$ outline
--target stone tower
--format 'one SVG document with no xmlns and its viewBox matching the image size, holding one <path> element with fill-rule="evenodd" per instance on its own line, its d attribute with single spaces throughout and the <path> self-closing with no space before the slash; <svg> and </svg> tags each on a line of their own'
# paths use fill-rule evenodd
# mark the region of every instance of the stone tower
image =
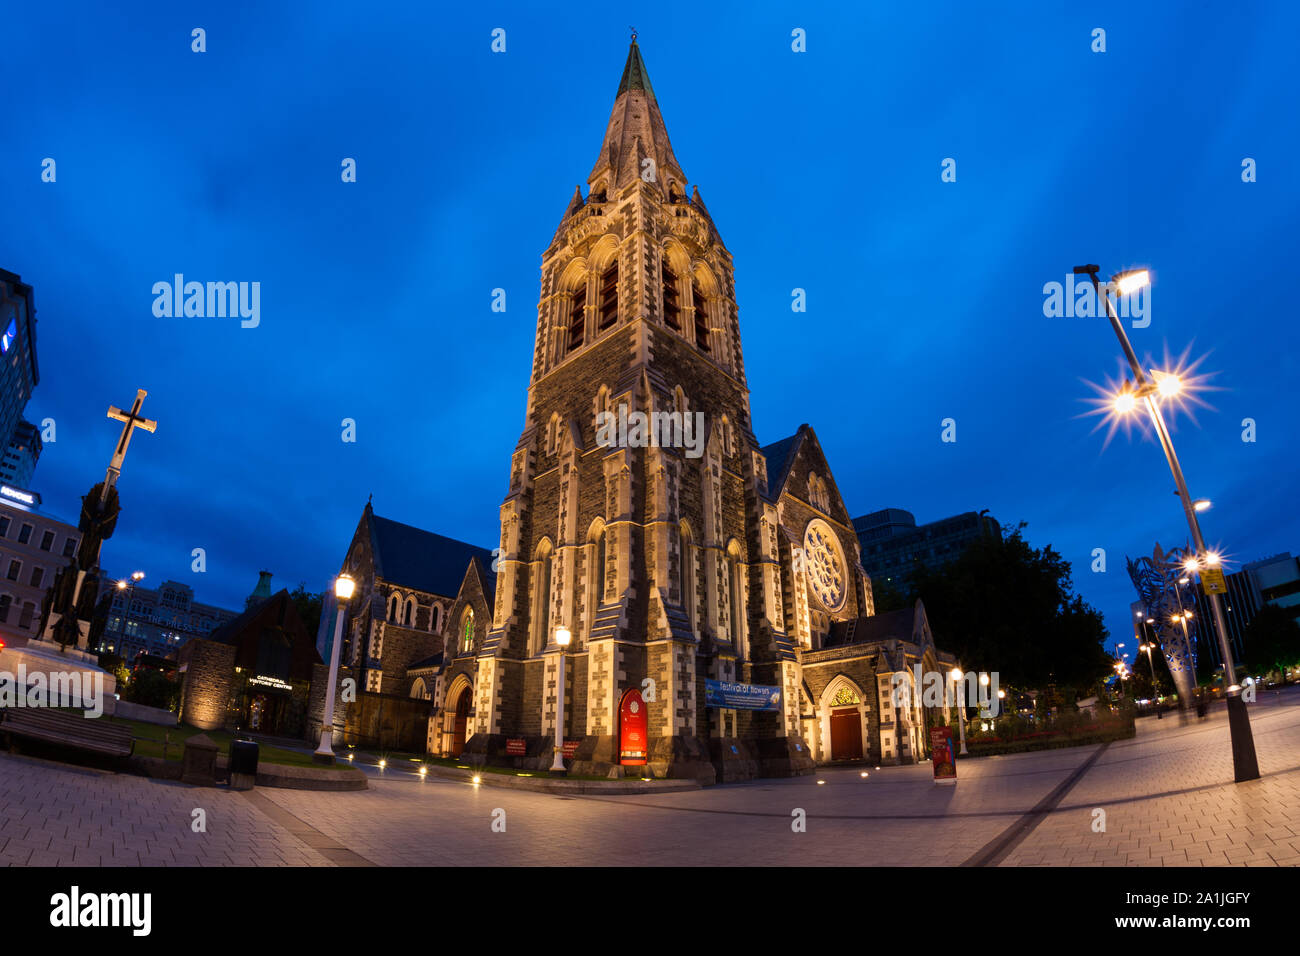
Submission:
<svg viewBox="0 0 1300 956">
<path fill-rule="evenodd" d="M 542 260 L 541 292 L 524 428 L 512 457 L 508 492 L 500 509 L 501 533 L 493 624 L 477 651 L 472 722 L 476 748 L 498 754 L 509 736 L 544 741 L 556 727 L 557 627 L 572 632 L 566 667 L 564 736 L 581 738 L 574 769 L 600 772 L 616 762 L 620 698 L 631 687 L 646 692 L 650 761 L 656 771 L 713 782 L 724 756 L 745 761 L 751 775 L 799 772 L 811 766 L 799 726 L 799 650 L 787 609 L 798 615 L 797 589 L 781 572 L 791 566 L 791 548 L 779 531 L 777 504 L 767 497 L 767 465 L 752 430 L 730 255 L 697 190 L 691 190 L 673 149 L 638 46 L 633 40 L 585 197 L 577 187 Z M 779 686 L 784 704 L 778 713 L 704 708 L 705 678 Z M 649 415 L 656 442 L 629 431 L 611 443 L 598 435 L 604 412 L 620 418 Z M 845 614 L 859 613 L 860 590 Z"/>
</svg>

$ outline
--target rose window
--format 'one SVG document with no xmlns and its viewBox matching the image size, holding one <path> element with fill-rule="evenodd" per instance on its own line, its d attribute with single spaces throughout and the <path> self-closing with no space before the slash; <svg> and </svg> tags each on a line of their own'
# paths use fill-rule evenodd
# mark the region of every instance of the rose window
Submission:
<svg viewBox="0 0 1300 956">
<path fill-rule="evenodd" d="M 837 611 L 844 605 L 846 597 L 846 566 L 837 536 L 827 524 L 820 520 L 813 520 L 806 531 L 804 545 L 809 586 L 820 602 L 830 611 Z"/>
</svg>

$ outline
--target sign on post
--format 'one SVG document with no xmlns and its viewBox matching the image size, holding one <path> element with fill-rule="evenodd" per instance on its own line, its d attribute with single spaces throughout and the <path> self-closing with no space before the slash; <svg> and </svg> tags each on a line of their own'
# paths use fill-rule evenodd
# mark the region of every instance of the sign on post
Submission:
<svg viewBox="0 0 1300 956">
<path fill-rule="evenodd" d="M 953 732 L 951 727 L 944 726 L 930 728 L 929 733 L 934 783 L 939 784 L 956 784 L 955 756 L 953 748 Z"/>
<path fill-rule="evenodd" d="M 1226 594 L 1228 589 L 1223 571 L 1218 567 L 1205 567 L 1200 572 L 1201 583 L 1205 594 Z"/>
</svg>

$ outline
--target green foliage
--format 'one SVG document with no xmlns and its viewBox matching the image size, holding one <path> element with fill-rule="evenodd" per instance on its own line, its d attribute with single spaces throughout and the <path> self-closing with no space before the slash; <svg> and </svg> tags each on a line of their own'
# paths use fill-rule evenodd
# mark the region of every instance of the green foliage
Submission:
<svg viewBox="0 0 1300 956">
<path fill-rule="evenodd" d="M 1247 626 L 1243 634 L 1244 662 L 1251 673 L 1261 675 L 1275 670 L 1285 673 L 1286 669 L 1300 663 L 1300 627 L 1290 609 L 1266 603 Z"/>
<path fill-rule="evenodd" d="M 956 653 L 963 666 L 973 670 L 999 671 L 1002 682 L 1025 687 L 1044 687 L 1050 684 L 1085 692 L 1111 669 L 1111 660 L 1102 648 L 1107 634 L 1101 615 L 1072 591 L 1071 565 L 1049 546 L 1036 550 L 1023 539 L 1024 523 L 1003 529 L 1002 537 L 987 535 L 971 544 L 957 559 L 937 569 L 918 566 L 912 576 L 914 594 L 922 599 L 939 645 Z"/>
<path fill-rule="evenodd" d="M 180 686 L 179 682 L 171 680 L 158 671 L 145 670 L 136 675 L 122 695 L 129 702 L 173 711 L 177 710 L 179 704 Z"/>
<path fill-rule="evenodd" d="M 316 592 L 307 592 L 305 582 L 300 582 L 290 594 L 292 600 L 308 634 L 314 638 L 318 631 L 322 613 L 323 601 L 322 593 Z"/>
</svg>

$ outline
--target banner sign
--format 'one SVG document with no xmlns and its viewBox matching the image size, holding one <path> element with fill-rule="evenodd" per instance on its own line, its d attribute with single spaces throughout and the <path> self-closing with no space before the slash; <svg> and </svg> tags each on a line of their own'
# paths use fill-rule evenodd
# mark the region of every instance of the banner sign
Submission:
<svg viewBox="0 0 1300 956">
<path fill-rule="evenodd" d="M 573 759 L 576 751 L 582 740 L 581 738 L 577 739 L 571 739 L 567 738 L 563 740 L 562 755 L 564 759 Z"/>
<path fill-rule="evenodd" d="M 524 738 L 508 738 L 506 742 L 506 754 L 509 756 L 524 756 L 526 753 L 526 743 Z"/>
<path fill-rule="evenodd" d="M 712 708 L 776 711 L 780 710 L 781 690 L 778 686 L 769 686 L 711 680 L 706 680 L 706 694 L 705 705 Z"/>
<path fill-rule="evenodd" d="M 929 731 L 933 777 L 936 783 L 956 783 L 955 757 L 953 747 L 953 732 L 951 726 L 931 727 Z"/>
<path fill-rule="evenodd" d="M 648 754 L 648 731 L 647 708 L 639 690 L 631 687 L 623 696 L 620 706 L 620 765 L 646 765 Z"/>
</svg>

